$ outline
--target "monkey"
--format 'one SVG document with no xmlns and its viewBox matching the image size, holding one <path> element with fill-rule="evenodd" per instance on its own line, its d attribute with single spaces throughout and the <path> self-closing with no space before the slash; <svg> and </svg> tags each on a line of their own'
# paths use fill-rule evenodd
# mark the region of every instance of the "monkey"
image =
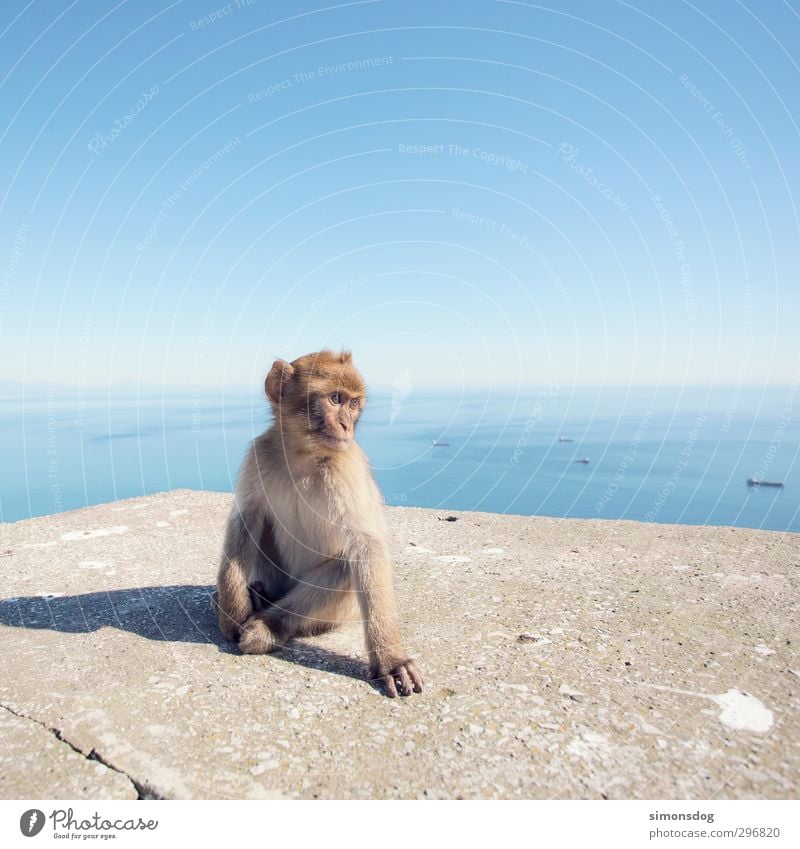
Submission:
<svg viewBox="0 0 800 849">
<path fill-rule="evenodd" d="M 227 523 L 215 600 L 220 631 L 246 654 L 263 654 L 279 650 L 292 638 L 326 633 L 359 611 L 363 624 L 371 680 L 383 683 L 390 698 L 422 691 L 423 679 L 401 642 L 392 581 L 392 564 L 382 497 L 361 446 L 355 441 L 355 430 L 366 401 L 365 384 L 348 351 L 322 350 L 288 362 L 276 358 L 266 377 L 264 387 L 274 418 L 272 425 L 252 442 L 240 468 L 235 490 L 235 502 Z"/>
</svg>

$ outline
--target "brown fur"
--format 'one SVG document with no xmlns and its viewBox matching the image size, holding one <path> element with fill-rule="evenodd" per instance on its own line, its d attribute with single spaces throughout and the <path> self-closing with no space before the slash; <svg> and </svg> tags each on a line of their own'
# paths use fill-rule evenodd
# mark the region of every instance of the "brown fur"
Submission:
<svg viewBox="0 0 800 849">
<path fill-rule="evenodd" d="M 364 627 L 371 676 L 383 681 L 390 695 L 421 692 L 422 679 L 404 650 L 399 634 L 392 582 L 390 554 L 382 500 L 363 452 L 354 439 L 355 429 L 366 398 L 364 383 L 348 352 L 321 351 L 290 362 L 275 360 L 264 385 L 276 419 L 272 427 L 254 441 L 242 465 L 236 487 L 236 503 L 229 520 L 218 578 L 218 610 L 220 630 L 227 639 L 237 639 L 244 653 L 266 653 L 280 648 L 293 637 L 319 634 L 352 617 L 357 601 Z"/>
</svg>

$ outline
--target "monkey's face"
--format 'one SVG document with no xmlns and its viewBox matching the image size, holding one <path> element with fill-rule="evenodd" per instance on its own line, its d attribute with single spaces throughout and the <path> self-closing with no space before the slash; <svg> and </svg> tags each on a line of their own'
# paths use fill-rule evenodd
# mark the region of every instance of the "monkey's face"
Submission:
<svg viewBox="0 0 800 849">
<path fill-rule="evenodd" d="M 351 354 L 344 352 L 338 355 L 328 350 L 304 356 L 290 363 L 280 360 L 275 361 L 266 381 L 266 392 L 273 405 L 284 436 L 299 446 L 304 444 L 323 454 L 346 452 L 353 444 L 357 422 L 365 402 L 365 390 L 363 378 L 353 365 Z"/>
<path fill-rule="evenodd" d="M 309 429 L 318 436 L 322 445 L 335 451 L 346 451 L 351 445 L 354 439 L 356 425 L 361 411 L 362 398 L 337 388 L 309 398 Z"/>
</svg>

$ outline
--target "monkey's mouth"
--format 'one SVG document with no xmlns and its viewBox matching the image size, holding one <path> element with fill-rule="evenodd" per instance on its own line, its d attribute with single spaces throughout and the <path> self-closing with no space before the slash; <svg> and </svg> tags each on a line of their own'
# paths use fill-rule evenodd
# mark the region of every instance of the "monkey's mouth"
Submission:
<svg viewBox="0 0 800 849">
<path fill-rule="evenodd" d="M 348 449 L 353 439 L 350 437 L 339 438 L 327 433 L 321 433 L 322 439 L 325 444 L 337 450 L 342 451 Z"/>
</svg>

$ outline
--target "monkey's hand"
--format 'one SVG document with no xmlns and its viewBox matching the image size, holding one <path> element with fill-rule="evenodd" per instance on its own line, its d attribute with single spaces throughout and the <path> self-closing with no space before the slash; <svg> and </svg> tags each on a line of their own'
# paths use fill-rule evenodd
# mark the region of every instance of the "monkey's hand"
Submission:
<svg viewBox="0 0 800 849">
<path fill-rule="evenodd" d="M 395 662 L 389 669 L 378 667 L 370 670 L 371 680 L 376 681 L 382 681 L 390 698 L 395 698 L 398 694 L 398 688 L 401 695 L 410 696 L 412 692 L 421 693 L 424 682 L 412 659 L 407 658 L 403 661 Z"/>
</svg>

